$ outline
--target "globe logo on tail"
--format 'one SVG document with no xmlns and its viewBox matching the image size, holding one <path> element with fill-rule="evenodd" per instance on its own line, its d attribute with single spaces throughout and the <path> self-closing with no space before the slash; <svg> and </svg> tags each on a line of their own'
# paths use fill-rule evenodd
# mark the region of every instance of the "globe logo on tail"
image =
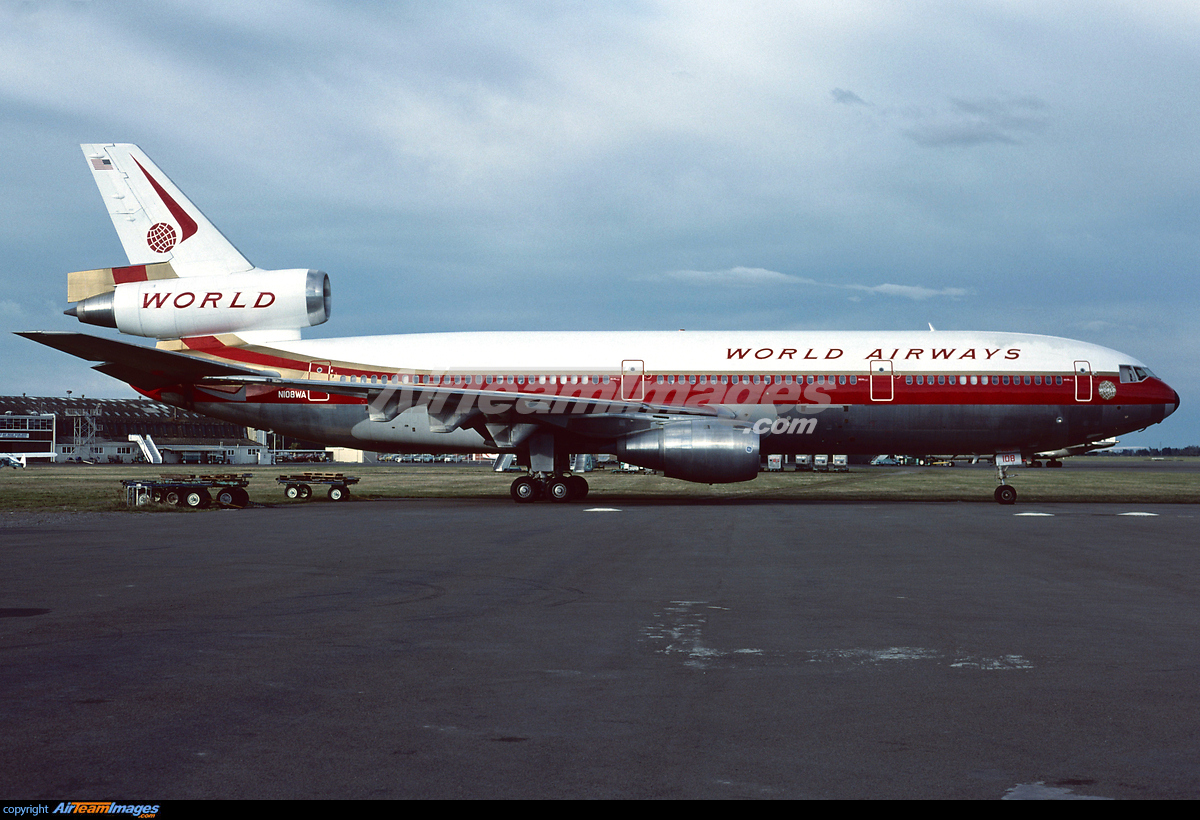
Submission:
<svg viewBox="0 0 1200 820">
<path fill-rule="evenodd" d="M 147 233 L 147 242 L 150 249 L 157 253 L 165 253 L 171 250 L 176 243 L 176 231 L 172 225 L 162 222 L 153 224 Z"/>
</svg>

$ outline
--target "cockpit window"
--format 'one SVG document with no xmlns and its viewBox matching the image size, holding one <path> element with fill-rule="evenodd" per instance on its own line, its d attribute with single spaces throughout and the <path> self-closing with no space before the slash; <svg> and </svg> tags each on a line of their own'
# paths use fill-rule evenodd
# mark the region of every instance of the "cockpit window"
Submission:
<svg viewBox="0 0 1200 820">
<path fill-rule="evenodd" d="M 1126 365 L 1119 365 L 1119 377 L 1121 382 L 1125 382 L 1134 383 L 1142 381 L 1148 378 L 1155 378 L 1154 374 L 1148 369 L 1140 366 Z"/>
</svg>

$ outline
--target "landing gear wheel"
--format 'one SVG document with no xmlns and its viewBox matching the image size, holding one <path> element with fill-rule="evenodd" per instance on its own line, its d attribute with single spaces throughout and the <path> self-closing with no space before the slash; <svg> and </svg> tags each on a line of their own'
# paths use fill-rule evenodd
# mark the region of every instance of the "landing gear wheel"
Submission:
<svg viewBox="0 0 1200 820">
<path fill-rule="evenodd" d="M 571 498 L 574 500 L 583 500 L 587 495 L 589 491 L 589 487 L 588 483 L 582 476 L 572 475 L 567 480 L 571 488 Z"/>
<path fill-rule="evenodd" d="M 331 501 L 342 501 L 348 498 L 349 494 L 349 488 L 343 485 L 331 485 L 328 490 L 328 496 Z"/>
<path fill-rule="evenodd" d="M 994 493 L 994 498 L 998 503 L 1006 505 L 1011 505 L 1015 503 L 1017 496 L 1017 491 L 1012 487 L 1008 485 L 1002 485 L 997 487 Z"/>
<path fill-rule="evenodd" d="M 300 487 L 298 485 L 288 484 L 285 489 L 285 496 L 289 499 L 295 500 L 301 497 Z"/>
<path fill-rule="evenodd" d="M 557 503 L 567 502 L 573 499 L 572 487 L 568 479 L 562 478 L 555 478 L 550 481 L 547 488 L 547 492 L 550 500 Z"/>
<path fill-rule="evenodd" d="M 541 494 L 540 487 L 536 481 L 528 476 L 523 476 L 514 480 L 510 487 L 510 493 L 513 499 L 518 503 L 530 503 L 536 501 Z"/>
</svg>

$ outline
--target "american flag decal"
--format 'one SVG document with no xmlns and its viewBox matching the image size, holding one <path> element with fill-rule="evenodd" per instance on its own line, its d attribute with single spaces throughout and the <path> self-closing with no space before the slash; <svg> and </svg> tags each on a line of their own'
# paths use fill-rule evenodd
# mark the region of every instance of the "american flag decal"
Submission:
<svg viewBox="0 0 1200 820">
<path fill-rule="evenodd" d="M 113 170 L 114 167 L 111 160 L 106 158 L 91 158 L 90 161 L 94 170 Z"/>
</svg>

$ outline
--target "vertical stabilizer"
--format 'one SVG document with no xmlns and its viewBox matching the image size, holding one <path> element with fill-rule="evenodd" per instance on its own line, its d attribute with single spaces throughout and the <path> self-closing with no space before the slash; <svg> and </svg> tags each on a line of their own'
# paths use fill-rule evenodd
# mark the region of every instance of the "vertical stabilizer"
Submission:
<svg viewBox="0 0 1200 820">
<path fill-rule="evenodd" d="M 135 144 L 85 144 L 81 147 L 131 265 L 147 265 L 170 261 L 175 273 L 182 277 L 226 274 L 251 270 L 253 266 L 208 220 Z"/>
</svg>

